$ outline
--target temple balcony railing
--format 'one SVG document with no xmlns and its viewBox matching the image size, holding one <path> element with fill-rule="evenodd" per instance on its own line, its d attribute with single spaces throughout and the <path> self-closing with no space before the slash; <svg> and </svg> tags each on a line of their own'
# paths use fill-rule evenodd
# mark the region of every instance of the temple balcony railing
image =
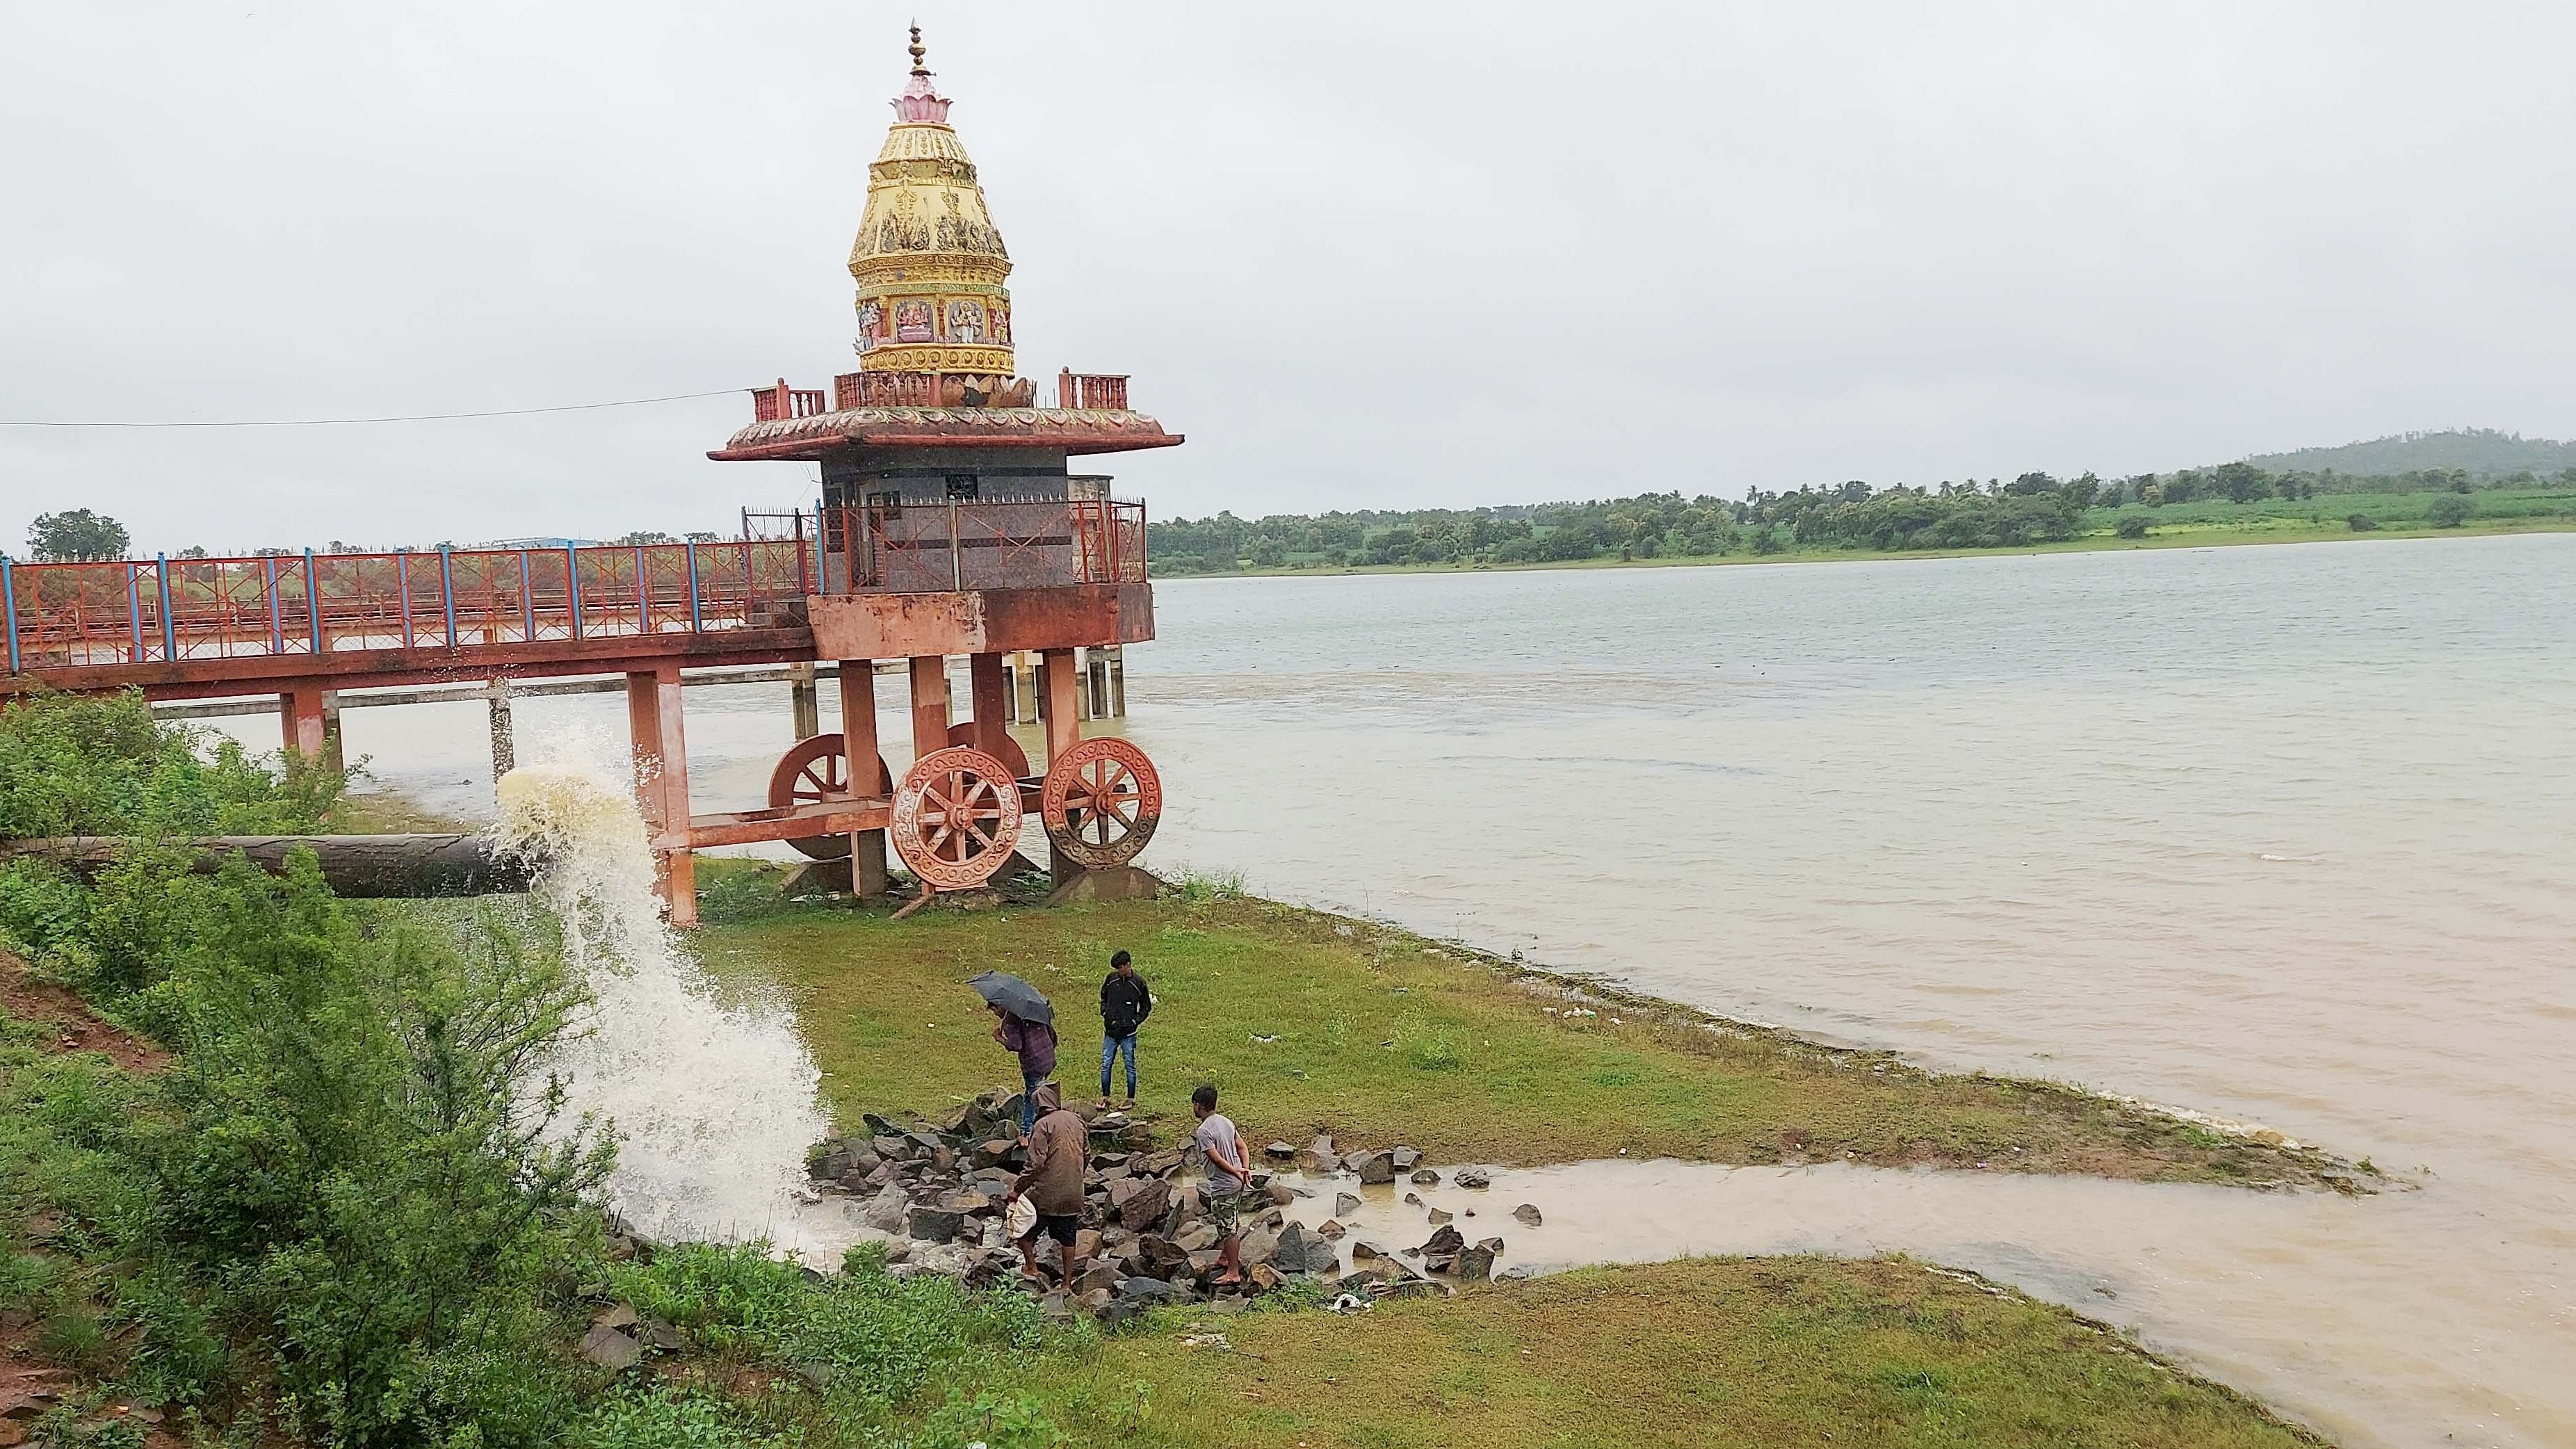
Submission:
<svg viewBox="0 0 2576 1449">
<path fill-rule="evenodd" d="M 774 545 L 787 540 L 812 551 L 817 593 L 909 593 L 1026 589 L 1147 582 L 1146 519 L 1143 502 L 1079 497 L 1047 499 L 952 499 L 823 506 L 796 513 L 745 514 L 746 534 Z"/>
<path fill-rule="evenodd" d="M 751 390 L 754 422 L 787 421 L 860 408 L 1029 408 L 1037 406 L 1037 383 L 1025 378 L 920 372 L 880 371 L 836 375 L 831 389 L 798 389 L 781 379 L 773 385 Z M 1067 368 L 1058 374 L 1054 407 L 1067 410 L 1128 411 L 1128 375 L 1076 373 Z"/>
</svg>

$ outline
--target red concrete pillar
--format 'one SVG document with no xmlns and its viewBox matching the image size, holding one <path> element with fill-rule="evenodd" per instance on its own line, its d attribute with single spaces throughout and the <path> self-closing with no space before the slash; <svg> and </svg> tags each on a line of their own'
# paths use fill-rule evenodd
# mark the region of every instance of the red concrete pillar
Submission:
<svg viewBox="0 0 2576 1449">
<path fill-rule="evenodd" d="M 1080 740 L 1077 690 L 1080 683 L 1073 649 L 1049 649 L 1042 653 L 1042 684 L 1041 715 L 1045 725 L 1047 765 L 1050 769 L 1058 758 Z"/>
<path fill-rule="evenodd" d="M 1010 685 L 1003 655 L 995 652 L 970 654 L 970 693 L 975 746 L 999 758 L 1005 757 L 1004 743 L 1008 740 L 1008 721 Z"/>
<path fill-rule="evenodd" d="M 1040 675 L 1041 688 L 1040 711 L 1046 738 L 1046 760 L 1043 768 L 1048 770 L 1081 739 L 1077 705 L 1078 678 L 1073 649 L 1053 649 L 1042 652 Z M 1071 881 L 1082 869 L 1050 844 L 1049 875 L 1059 887 Z"/>
<path fill-rule="evenodd" d="M 683 927 L 697 924 L 693 855 L 687 844 L 690 812 L 680 670 L 676 661 L 662 661 L 649 670 L 627 673 L 630 732 L 638 802 L 655 849 L 657 888 L 668 906 L 671 923 Z"/>
<path fill-rule="evenodd" d="M 880 747 L 874 680 L 874 660 L 860 659 L 838 661 L 839 693 L 845 755 L 852 795 L 867 796 L 875 794 Z M 884 830 L 857 831 L 851 836 L 852 890 L 861 897 L 883 896 L 887 889 L 887 839 Z"/>
<path fill-rule="evenodd" d="M 922 656 L 909 659 L 909 675 L 913 740 L 916 758 L 945 747 L 950 726 L 950 698 L 944 656 Z"/>
<path fill-rule="evenodd" d="M 279 695 L 284 750 L 309 762 L 325 759 L 328 746 L 324 690 L 317 685 L 292 687 Z"/>
</svg>

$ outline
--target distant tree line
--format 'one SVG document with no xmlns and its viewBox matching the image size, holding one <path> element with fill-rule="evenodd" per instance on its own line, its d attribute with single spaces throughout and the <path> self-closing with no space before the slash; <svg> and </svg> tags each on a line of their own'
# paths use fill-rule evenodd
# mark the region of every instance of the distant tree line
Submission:
<svg viewBox="0 0 2576 1449">
<path fill-rule="evenodd" d="M 2373 476 L 2322 470 L 2278 473 L 2242 461 L 2208 468 L 2105 479 L 2089 472 L 2069 480 L 2034 471 L 2013 478 L 1880 488 L 1859 480 L 1786 492 L 1751 490 L 1739 501 L 1671 492 L 1613 499 L 1470 509 L 1368 510 L 1241 519 L 1226 511 L 1209 518 L 1155 521 L 1148 526 L 1152 566 L 1166 574 L 1231 571 L 1244 567 L 1339 567 L 1455 563 L 1505 564 L 1769 554 L 1793 547 L 1895 550 L 2021 547 L 2071 538 L 2104 522 L 2087 516 L 2098 511 L 2211 501 L 2297 500 L 2332 494 L 2455 493 L 2576 483 L 2576 466 L 2549 480 L 2526 472 L 2504 477 L 2477 477 L 2463 469 L 2426 469 Z M 2142 537 L 2149 519 L 2142 513 L 2108 521 L 2122 537 Z"/>
</svg>

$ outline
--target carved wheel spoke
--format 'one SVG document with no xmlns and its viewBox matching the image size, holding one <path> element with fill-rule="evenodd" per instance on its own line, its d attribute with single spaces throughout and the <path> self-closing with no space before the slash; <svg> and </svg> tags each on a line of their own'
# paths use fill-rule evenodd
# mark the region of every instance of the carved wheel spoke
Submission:
<svg viewBox="0 0 2576 1449">
<path fill-rule="evenodd" d="M 798 742 L 781 759 L 771 774 L 767 802 L 774 809 L 786 809 L 862 792 L 852 779 L 840 733 L 820 734 Z M 851 843 L 846 833 L 789 840 L 788 844 L 814 859 L 839 859 L 848 855 Z M 880 796 L 892 794 L 893 779 L 881 758 L 874 762 L 874 783 L 866 792 Z"/>
<path fill-rule="evenodd" d="M 1040 815 L 1051 840 L 1063 856 L 1086 868 L 1106 868 L 1125 864 L 1143 849 L 1158 824 L 1162 801 L 1159 777 L 1143 751 L 1123 739 L 1101 737 L 1078 742 L 1050 764 L 1042 792 Z"/>
<path fill-rule="evenodd" d="M 897 854 L 927 886 L 937 890 L 966 890 L 985 883 L 1009 858 L 1018 839 L 1017 787 L 1007 762 L 967 745 L 952 745 L 921 757 L 895 792 L 890 835 Z"/>
</svg>

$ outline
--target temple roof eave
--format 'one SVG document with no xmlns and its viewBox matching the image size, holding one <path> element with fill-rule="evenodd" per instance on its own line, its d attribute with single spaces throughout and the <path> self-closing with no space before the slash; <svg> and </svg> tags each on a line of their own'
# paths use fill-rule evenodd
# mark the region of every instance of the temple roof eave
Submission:
<svg viewBox="0 0 2576 1449">
<path fill-rule="evenodd" d="M 964 446 L 1061 449 L 1071 456 L 1171 447 L 1184 442 L 1184 435 L 1166 432 L 1154 418 L 1133 411 L 1096 409 L 918 408 L 857 408 L 750 424 L 735 433 L 723 447 L 706 455 L 715 461 L 818 460 L 827 452 L 853 446 L 890 447 Z"/>
</svg>

